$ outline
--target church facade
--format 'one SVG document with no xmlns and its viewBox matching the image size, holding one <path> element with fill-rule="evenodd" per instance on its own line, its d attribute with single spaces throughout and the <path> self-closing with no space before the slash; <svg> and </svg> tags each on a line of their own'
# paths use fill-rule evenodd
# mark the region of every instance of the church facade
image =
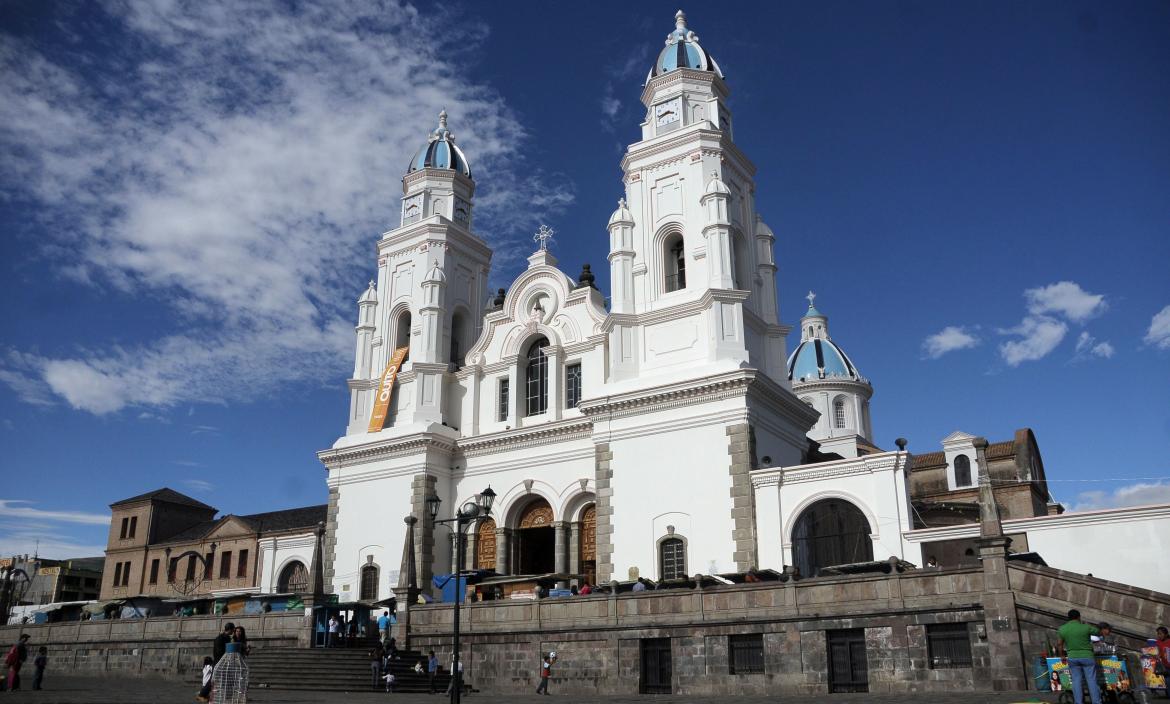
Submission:
<svg viewBox="0 0 1170 704">
<path fill-rule="evenodd" d="M 571 574 L 593 583 L 639 576 L 660 579 L 797 565 L 806 575 L 830 564 L 893 556 L 922 565 L 930 536 L 914 536 L 917 529 L 978 522 L 974 484 L 987 459 L 976 436 L 957 433 L 921 468 L 904 447 L 885 453 L 874 444 L 870 411 L 873 388 L 828 332 L 828 320 L 809 299 L 797 346 L 789 356 L 777 294 L 773 234 L 756 209 L 755 166 L 735 142 L 728 83 L 681 12 L 643 86 L 641 137 L 621 159 L 624 195 L 607 222 L 611 291 L 603 296 L 586 270 L 576 281 L 558 268 L 543 227 L 527 267 L 506 290 L 488 291 L 492 250 L 475 232 L 475 181 L 468 156 L 458 146 L 445 112 L 405 171 L 399 225 L 379 238 L 375 278 L 360 298 L 347 432 L 319 456 L 327 470 L 329 505 L 324 549 L 326 588 L 346 601 L 386 599 L 399 584 L 408 515 L 416 516 L 415 555 L 420 587 L 456 566 L 451 531 L 426 519 L 426 498 L 441 498 L 440 518 L 447 518 L 489 485 L 499 495 L 490 518 L 470 528 L 466 565 L 507 574 Z M 1030 496 L 1016 518 L 1037 518 L 1053 511 L 1033 437 L 996 490 L 997 502 L 1017 485 Z M 964 555 L 958 543 L 942 554 Z M 946 540 L 966 540 L 961 529 Z"/>
</svg>

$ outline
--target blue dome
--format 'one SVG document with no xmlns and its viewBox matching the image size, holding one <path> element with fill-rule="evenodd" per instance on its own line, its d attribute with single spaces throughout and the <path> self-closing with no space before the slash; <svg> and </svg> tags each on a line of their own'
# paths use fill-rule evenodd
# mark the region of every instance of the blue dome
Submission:
<svg viewBox="0 0 1170 704">
<path fill-rule="evenodd" d="M 427 142 L 416 154 L 411 162 L 407 174 L 426 168 L 441 169 L 457 171 L 470 178 L 471 171 L 466 159 L 462 152 L 454 143 L 454 137 L 447 127 L 447 114 L 444 109 L 439 116 L 439 125 L 430 135 Z"/>
<path fill-rule="evenodd" d="M 788 378 L 792 381 L 807 381 L 834 378 L 843 378 L 858 381 L 863 380 L 850 360 L 837 344 L 826 338 L 812 338 L 801 342 L 788 360 Z"/>
<path fill-rule="evenodd" d="M 676 15 L 676 29 L 667 36 L 666 45 L 660 54 L 651 72 L 651 77 L 661 75 L 679 68 L 687 68 L 714 72 L 721 77 L 724 77 L 717 63 L 698 43 L 698 35 L 686 28 L 684 13 L 680 10 Z"/>
</svg>

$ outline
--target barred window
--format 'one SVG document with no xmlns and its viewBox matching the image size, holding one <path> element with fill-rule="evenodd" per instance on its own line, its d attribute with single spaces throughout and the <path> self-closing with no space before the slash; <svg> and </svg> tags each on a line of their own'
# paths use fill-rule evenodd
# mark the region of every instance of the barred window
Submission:
<svg viewBox="0 0 1170 704">
<path fill-rule="evenodd" d="M 685 547 L 683 541 L 678 538 L 669 538 L 662 541 L 659 546 L 660 558 L 660 577 L 664 580 L 683 578 L 687 575 L 686 568 Z"/>
<path fill-rule="evenodd" d="M 763 634 L 741 634 L 729 636 L 728 648 L 729 654 L 729 668 L 730 674 L 759 674 L 764 672 Z"/>
<path fill-rule="evenodd" d="M 665 243 L 665 292 L 671 292 L 686 288 L 686 263 L 682 233 L 676 233 L 667 239 Z"/>
<path fill-rule="evenodd" d="M 360 599 L 366 601 L 376 600 L 378 597 L 378 587 L 379 577 L 378 568 L 373 565 L 364 565 L 361 570 L 360 593 Z"/>
<path fill-rule="evenodd" d="M 834 416 L 834 428 L 846 428 L 846 419 L 845 402 L 843 398 L 839 397 L 834 402 L 833 406 Z"/>
<path fill-rule="evenodd" d="M 580 363 L 571 364 L 566 367 L 566 408 L 575 408 L 580 403 L 582 392 L 582 372 Z"/>
<path fill-rule="evenodd" d="M 510 390 L 510 379 L 506 377 L 499 379 L 497 406 L 497 421 L 507 421 L 508 417 Z"/>
<path fill-rule="evenodd" d="M 928 625 L 926 630 L 930 669 L 972 668 L 971 646 L 967 623 L 947 623 Z"/>
<path fill-rule="evenodd" d="M 544 352 L 543 348 L 549 344 L 547 338 L 541 337 L 531 344 L 527 353 L 527 364 L 525 372 L 526 390 L 526 415 L 530 416 L 547 412 L 548 394 L 548 359 Z"/>
</svg>

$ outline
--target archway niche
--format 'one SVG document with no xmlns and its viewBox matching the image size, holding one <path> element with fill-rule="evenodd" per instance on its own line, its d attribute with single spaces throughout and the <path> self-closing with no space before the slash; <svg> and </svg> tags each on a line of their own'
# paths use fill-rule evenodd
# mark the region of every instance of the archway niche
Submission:
<svg viewBox="0 0 1170 704">
<path fill-rule="evenodd" d="M 304 563 L 298 560 L 289 563 L 282 570 L 279 576 L 277 586 L 277 593 L 307 593 L 309 589 L 309 573 Z"/>
<path fill-rule="evenodd" d="M 534 498 L 520 513 L 514 533 L 514 548 L 513 573 L 524 575 L 551 573 L 555 571 L 555 538 L 553 525 L 553 510 L 544 498 Z"/>
<path fill-rule="evenodd" d="M 794 525 L 792 539 L 793 562 L 802 576 L 815 577 L 822 568 L 846 564 L 873 561 L 873 548 L 869 523 L 860 509 L 848 501 L 833 498 L 819 501 L 809 506 L 802 512 Z"/>
</svg>

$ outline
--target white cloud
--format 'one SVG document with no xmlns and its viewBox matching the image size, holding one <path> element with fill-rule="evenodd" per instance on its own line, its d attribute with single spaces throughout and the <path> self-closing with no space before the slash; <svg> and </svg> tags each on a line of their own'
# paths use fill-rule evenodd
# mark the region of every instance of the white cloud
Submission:
<svg viewBox="0 0 1170 704">
<path fill-rule="evenodd" d="M 1029 313 L 1036 316 L 1060 315 L 1075 323 L 1082 323 L 1104 312 L 1107 306 L 1103 295 L 1087 293 L 1076 283 L 1068 280 L 1037 288 L 1027 289 L 1024 293 Z"/>
<path fill-rule="evenodd" d="M 1170 304 L 1163 308 L 1163 309 L 1153 316 L 1148 330 L 1144 338 L 1144 342 L 1161 350 L 1166 350 L 1170 349 Z"/>
<path fill-rule="evenodd" d="M 64 559 L 82 557 L 101 557 L 104 553 L 105 545 L 100 542 L 104 539 L 104 530 L 93 528 L 83 528 L 79 529 L 82 534 L 76 535 L 61 530 L 62 526 L 27 520 L 0 520 L 0 554 L 5 556 L 29 554 L 51 559 Z"/>
<path fill-rule="evenodd" d="M 77 409 L 101 415 L 125 408 L 255 399 L 293 382 L 333 382 L 344 375 L 352 349 L 354 301 L 373 268 L 372 247 L 377 235 L 395 224 L 401 175 L 443 107 L 477 175 L 476 222 L 481 234 L 497 247 L 496 267 L 517 262 L 529 248 L 523 229 L 560 210 L 574 198 L 569 181 L 524 162 L 526 130 L 497 92 L 469 81 L 453 61 L 482 38 L 482 30 L 451 31 L 451 24 L 402 3 L 353 1 L 320 6 L 280 3 L 116 4 L 107 9 L 122 35 L 97 49 L 80 42 L 50 56 L 24 40 L 0 34 L 0 196 L 31 198 L 39 204 L 46 231 L 61 232 L 61 240 L 47 243 L 45 253 L 61 253 L 59 274 L 102 290 L 107 286 L 174 306 L 173 327 L 134 347 L 109 346 L 43 354 L 11 353 L 0 365 L 0 378 L 29 403 L 60 399 Z M 524 221 L 515 223 L 516 203 L 523 203 Z"/>
<path fill-rule="evenodd" d="M 1001 344 L 999 348 L 1001 356 L 1008 365 L 1015 367 L 1025 361 L 1033 361 L 1041 359 L 1046 356 L 1060 344 L 1067 332 L 1068 326 L 1063 322 L 1047 316 L 1026 316 L 1020 325 L 1010 329 L 1000 330 L 1001 334 L 1020 336 L 1019 340 L 1010 340 Z"/>
<path fill-rule="evenodd" d="M 1156 482 L 1138 482 L 1120 487 L 1112 491 L 1096 490 L 1079 493 L 1070 510 L 1079 511 L 1170 503 L 1170 482 L 1160 481 Z"/>
<path fill-rule="evenodd" d="M 10 499 L 0 499 L 0 517 L 17 518 L 31 520 L 62 522 L 95 525 L 109 525 L 111 515 L 72 511 L 44 510 L 31 506 L 34 502 Z"/>
<path fill-rule="evenodd" d="M 960 326 L 948 326 L 939 332 L 926 337 L 923 342 L 923 349 L 926 356 L 932 359 L 936 359 L 949 352 L 974 347 L 980 343 L 978 337 L 964 327 Z"/>
<path fill-rule="evenodd" d="M 1107 341 L 1102 341 L 1098 342 L 1096 338 L 1086 331 L 1082 331 L 1079 336 L 1077 341 L 1075 350 L 1077 358 L 1081 358 L 1092 356 L 1108 359 L 1114 355 L 1115 349 L 1111 343 Z"/>
<path fill-rule="evenodd" d="M 194 491 L 204 493 L 210 492 L 214 490 L 214 485 L 207 481 L 196 479 L 184 479 L 180 483 L 188 489 Z"/>
</svg>

